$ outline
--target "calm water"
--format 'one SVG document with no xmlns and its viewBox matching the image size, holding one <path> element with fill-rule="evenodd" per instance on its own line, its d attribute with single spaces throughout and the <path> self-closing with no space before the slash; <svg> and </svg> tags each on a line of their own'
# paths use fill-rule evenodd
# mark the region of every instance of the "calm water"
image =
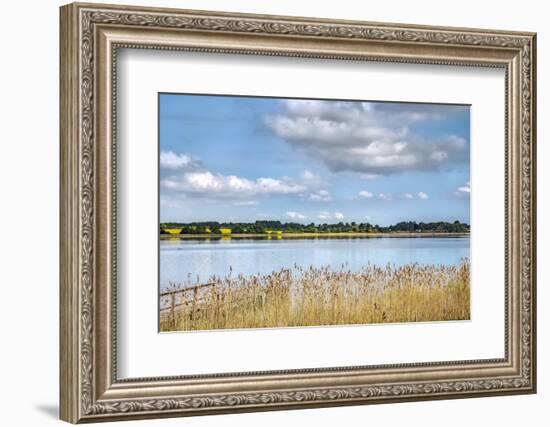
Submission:
<svg viewBox="0 0 550 427">
<path fill-rule="evenodd" d="M 392 264 L 398 266 L 409 263 L 430 264 L 458 264 L 463 257 L 469 257 L 470 237 L 442 237 L 432 238 L 422 237 L 420 238 L 340 238 L 296 239 L 273 240 L 261 239 L 201 240 L 173 240 L 160 242 L 160 286 L 164 289 L 170 282 L 183 283 L 189 280 L 194 283 L 198 275 L 201 282 L 207 281 L 210 276 L 227 276 L 232 266 L 234 276 L 240 273 L 247 275 L 259 274 L 267 274 L 273 271 L 291 267 L 295 264 L 304 267 L 329 265 L 334 269 L 339 269 L 346 263 L 346 269 L 357 270 L 367 263 L 381 265 Z"/>
</svg>

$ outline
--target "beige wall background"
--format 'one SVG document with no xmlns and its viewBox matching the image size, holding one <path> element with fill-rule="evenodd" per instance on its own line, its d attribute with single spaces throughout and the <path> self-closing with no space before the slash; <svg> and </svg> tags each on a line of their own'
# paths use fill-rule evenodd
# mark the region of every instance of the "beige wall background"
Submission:
<svg viewBox="0 0 550 427">
<path fill-rule="evenodd" d="M 0 26 L 2 59 L 0 67 L 0 201 L 0 327 L 2 342 L 0 353 L 0 396 L 2 425 L 46 426 L 62 424 L 57 419 L 58 385 L 58 89 L 58 7 L 63 3 L 56 0 L 3 2 Z M 547 367 L 550 363 L 550 340 L 545 326 L 550 322 L 549 262 L 550 245 L 545 238 L 550 235 L 550 193 L 547 189 L 550 178 L 550 151 L 546 142 L 549 136 L 550 94 L 547 77 L 550 73 L 550 34 L 544 2 L 532 0 L 516 1 L 482 1 L 463 0 L 459 2 L 390 0 L 379 2 L 348 0 L 329 1 L 286 0 L 258 1 L 236 0 L 177 0 L 146 1 L 132 0 L 131 4 L 142 5 L 378 21 L 536 31 L 538 35 L 538 164 L 539 336 L 539 394 L 534 395 L 338 408 L 215 416 L 187 419 L 127 422 L 123 426 L 250 426 L 311 425 L 328 426 L 381 425 L 396 426 L 402 423 L 412 426 L 546 426 L 550 401 L 550 378 Z M 109 0 L 113 3 L 129 3 Z"/>
</svg>

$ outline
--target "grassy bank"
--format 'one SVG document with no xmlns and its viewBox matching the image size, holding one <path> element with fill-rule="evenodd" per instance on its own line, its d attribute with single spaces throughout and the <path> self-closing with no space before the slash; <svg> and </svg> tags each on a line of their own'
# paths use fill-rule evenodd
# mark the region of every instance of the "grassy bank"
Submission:
<svg viewBox="0 0 550 427">
<path fill-rule="evenodd" d="M 414 264 L 396 268 L 389 266 L 383 268 L 370 265 L 357 272 L 343 270 L 335 271 L 327 267 L 303 269 L 298 267 L 262 276 L 211 278 L 209 286 L 166 297 L 174 308 L 161 311 L 160 322 L 161 331 L 170 331 L 330 325 L 453 320 L 465 320 L 470 318 L 470 270 L 468 260 L 464 260 L 459 266 L 427 266 Z M 170 306 L 165 300 L 160 306 Z"/>
<path fill-rule="evenodd" d="M 318 233 L 304 232 L 298 233 L 286 233 L 267 235 L 269 234 L 239 233 L 227 235 L 210 233 L 208 234 L 160 234 L 160 240 L 187 239 L 225 239 L 260 238 L 271 239 L 292 238 L 315 238 L 322 237 L 329 238 L 333 237 L 337 238 L 348 237 L 467 237 L 471 233 L 435 232 L 391 232 L 387 233 L 377 232 L 320 232 Z"/>
</svg>

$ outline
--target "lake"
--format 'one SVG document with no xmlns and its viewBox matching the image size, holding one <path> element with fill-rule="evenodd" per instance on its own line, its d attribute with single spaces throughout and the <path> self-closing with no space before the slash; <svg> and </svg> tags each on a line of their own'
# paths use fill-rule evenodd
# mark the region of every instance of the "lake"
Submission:
<svg viewBox="0 0 550 427">
<path fill-rule="evenodd" d="M 470 237 L 382 237 L 267 239 L 189 239 L 160 240 L 160 287 L 165 288 L 172 282 L 182 285 L 186 283 L 197 283 L 197 275 L 200 283 L 205 283 L 212 275 L 224 277 L 231 273 L 233 277 L 241 273 L 245 275 L 266 274 L 296 265 L 303 267 L 328 265 L 335 269 L 357 270 L 369 263 L 383 266 L 389 263 L 395 266 L 399 266 L 411 263 L 452 265 L 460 263 L 461 258 L 470 256 Z"/>
</svg>

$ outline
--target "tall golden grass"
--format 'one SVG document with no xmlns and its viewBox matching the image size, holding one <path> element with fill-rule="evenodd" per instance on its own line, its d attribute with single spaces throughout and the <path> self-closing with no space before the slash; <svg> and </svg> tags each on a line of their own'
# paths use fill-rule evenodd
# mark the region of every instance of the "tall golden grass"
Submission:
<svg viewBox="0 0 550 427">
<path fill-rule="evenodd" d="M 378 323 L 458 320 L 465 320 L 470 318 L 470 269 L 468 259 L 463 259 L 461 263 L 453 266 L 412 264 L 400 267 L 368 265 L 358 271 L 340 270 L 335 272 L 328 267 L 294 268 L 260 276 L 213 277 L 208 286 L 181 293 L 178 298 L 172 296 L 171 309 L 161 309 L 160 322 L 160 331 L 178 331 L 247 328 L 362 324 Z"/>
</svg>

